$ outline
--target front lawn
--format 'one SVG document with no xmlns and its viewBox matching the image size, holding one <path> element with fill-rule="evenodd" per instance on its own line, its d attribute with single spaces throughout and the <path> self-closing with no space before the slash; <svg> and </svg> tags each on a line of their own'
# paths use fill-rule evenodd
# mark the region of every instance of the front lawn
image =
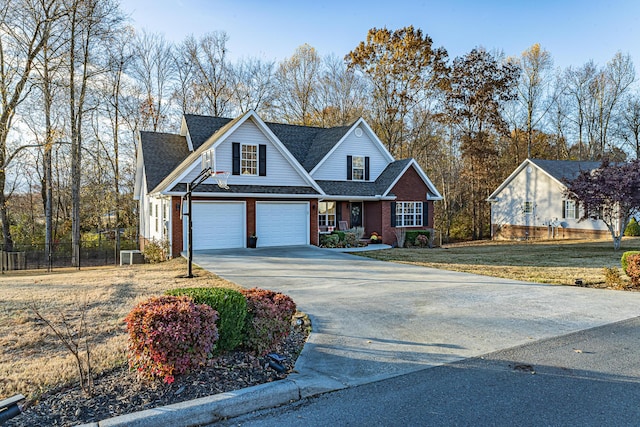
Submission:
<svg viewBox="0 0 640 427">
<path fill-rule="evenodd" d="M 640 250 L 640 238 L 624 237 L 621 251 L 614 251 L 611 240 L 585 241 L 586 240 L 512 242 L 508 241 L 488 241 L 463 244 L 447 245 L 441 248 L 423 249 L 398 248 L 378 251 L 363 252 L 358 254 L 381 260 L 412 264 L 454 271 L 459 271 L 512 279 L 542 283 L 572 285 L 580 278 L 587 287 L 605 287 L 603 267 L 611 267 L 620 268 L 620 258 L 625 250 Z M 628 279 L 620 269 L 621 276 L 628 283 Z"/>
<path fill-rule="evenodd" d="M 59 341 L 29 307 L 35 305 L 48 320 L 58 321 L 62 312 L 73 325 L 77 324 L 83 303 L 87 303 L 87 325 L 92 341 L 94 368 L 97 373 L 126 363 L 127 335 L 123 319 L 136 303 L 153 295 L 160 295 L 172 288 L 204 286 L 240 287 L 201 269 L 197 269 L 195 278 L 189 279 L 178 277 L 187 273 L 186 260 L 179 258 L 164 263 L 116 267 L 86 268 L 79 271 L 71 269 L 61 269 L 49 274 L 43 271 L 19 271 L 6 273 L 0 276 L 0 387 L 0 399 L 19 393 L 32 397 L 62 384 L 75 382 L 77 378 L 76 366 L 70 354 Z"/>
</svg>

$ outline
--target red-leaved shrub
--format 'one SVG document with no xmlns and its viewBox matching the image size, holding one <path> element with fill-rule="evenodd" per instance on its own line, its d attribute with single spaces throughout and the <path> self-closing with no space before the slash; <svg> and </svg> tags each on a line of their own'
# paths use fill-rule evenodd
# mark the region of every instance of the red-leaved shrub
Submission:
<svg viewBox="0 0 640 427">
<path fill-rule="evenodd" d="M 216 323 L 218 313 L 206 304 L 195 304 L 190 297 L 162 296 L 151 298 L 136 305 L 125 319 L 129 336 L 129 366 L 137 371 L 143 377 L 149 379 L 161 378 L 166 383 L 173 383 L 175 375 L 181 374 L 204 363 L 210 355 L 218 338 Z"/>
<path fill-rule="evenodd" d="M 296 305 L 290 297 L 284 294 L 257 288 L 241 290 L 247 301 L 247 314 L 244 346 L 260 355 L 264 355 L 277 344 L 287 337 L 290 331 L 292 318 L 296 311 Z"/>
<path fill-rule="evenodd" d="M 630 277 L 633 287 L 640 287 L 640 254 L 634 254 L 627 257 L 627 265 L 626 274 Z"/>
</svg>

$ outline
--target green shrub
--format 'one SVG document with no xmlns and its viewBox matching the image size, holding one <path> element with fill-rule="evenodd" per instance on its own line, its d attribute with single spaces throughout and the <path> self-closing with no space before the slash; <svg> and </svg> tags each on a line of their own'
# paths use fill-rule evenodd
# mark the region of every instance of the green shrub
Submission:
<svg viewBox="0 0 640 427">
<path fill-rule="evenodd" d="M 633 218 L 630 222 L 625 230 L 624 235 L 625 236 L 640 236 L 640 224 Z"/>
<path fill-rule="evenodd" d="M 429 230 L 407 230 L 405 234 L 405 240 L 406 244 L 411 244 L 417 246 L 423 247 L 417 240 L 419 236 L 425 236 L 427 239 L 427 246 L 430 241 L 431 233 Z"/>
<path fill-rule="evenodd" d="M 322 234 L 320 237 L 320 247 L 334 248 L 339 247 L 339 236 L 335 234 Z"/>
<path fill-rule="evenodd" d="M 136 369 L 139 375 L 148 379 L 160 378 L 168 384 L 174 382 L 174 377 L 202 364 L 206 361 L 215 345 L 218 335 L 215 323 L 218 316 L 215 310 L 205 304 L 195 304 L 190 297 L 163 296 L 151 298 L 136 305 L 125 319 L 129 336 L 129 350 L 128 355 L 130 368 Z"/>
<path fill-rule="evenodd" d="M 190 297 L 198 304 L 206 304 L 218 312 L 219 317 L 217 323 L 217 328 L 219 335 L 215 350 L 216 354 L 234 349 L 241 344 L 243 339 L 245 319 L 247 314 L 247 309 L 246 298 L 237 290 L 226 288 L 182 288 L 167 291 L 165 294 L 175 296 L 181 296 L 185 295 Z"/>
<path fill-rule="evenodd" d="M 143 254 L 146 261 L 150 263 L 157 263 L 161 262 L 166 261 L 169 253 L 169 241 L 165 239 L 166 240 L 159 240 L 153 239 L 144 245 Z"/>
<path fill-rule="evenodd" d="M 628 256 L 627 261 L 627 267 L 626 274 L 630 277 L 633 287 L 640 287 L 640 253 L 636 253 Z"/>
<path fill-rule="evenodd" d="M 605 278 L 605 283 L 607 287 L 615 289 L 622 289 L 625 287 L 618 268 L 610 267 L 603 267 L 603 271 Z"/>
<path fill-rule="evenodd" d="M 240 291 L 246 297 L 248 314 L 245 324 L 245 335 L 244 346 L 258 355 L 263 355 L 289 335 L 292 318 L 296 311 L 296 305 L 290 297 L 284 294 L 257 288 L 253 288 Z"/>
<path fill-rule="evenodd" d="M 343 231 L 336 231 L 338 230 L 334 231 L 331 233 L 338 236 L 338 241 L 341 242 L 345 241 L 345 239 L 346 233 Z"/>
<path fill-rule="evenodd" d="M 627 269 L 628 271 L 628 257 L 632 255 L 640 254 L 640 251 L 628 251 L 624 252 L 621 258 L 621 266 L 625 274 L 629 275 Z"/>
</svg>

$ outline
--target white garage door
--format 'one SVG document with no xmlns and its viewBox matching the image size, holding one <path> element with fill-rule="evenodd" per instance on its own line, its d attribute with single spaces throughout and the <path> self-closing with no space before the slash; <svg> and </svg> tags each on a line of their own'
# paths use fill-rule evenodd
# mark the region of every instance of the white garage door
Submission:
<svg viewBox="0 0 640 427">
<path fill-rule="evenodd" d="M 240 248 L 245 247 L 246 242 L 245 223 L 245 206 L 244 202 L 198 202 L 194 201 L 192 205 L 193 209 L 192 221 L 193 225 L 193 250 L 232 248 Z M 184 217 L 185 230 L 183 235 L 185 239 L 184 245 L 185 251 L 187 247 L 186 241 L 187 237 L 186 227 L 187 218 Z"/>
<path fill-rule="evenodd" d="M 258 202 L 256 205 L 256 233 L 258 237 L 257 247 L 276 246 L 306 245 L 309 244 L 309 202 Z"/>
</svg>

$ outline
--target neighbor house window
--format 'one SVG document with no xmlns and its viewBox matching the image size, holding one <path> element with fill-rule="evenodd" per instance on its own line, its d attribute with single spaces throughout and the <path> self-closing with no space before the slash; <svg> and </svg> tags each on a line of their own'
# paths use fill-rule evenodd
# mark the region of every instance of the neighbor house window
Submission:
<svg viewBox="0 0 640 427">
<path fill-rule="evenodd" d="M 423 226 L 423 202 L 396 202 L 396 227 Z"/>
<path fill-rule="evenodd" d="M 601 205 L 600 207 L 592 209 L 589 212 L 589 218 L 593 220 L 601 220 L 603 217 L 603 208 Z"/>
<path fill-rule="evenodd" d="M 159 228 L 158 208 L 158 204 L 156 204 L 155 207 L 155 231 L 158 232 Z"/>
<path fill-rule="evenodd" d="M 352 180 L 365 180 L 365 156 L 352 156 Z"/>
<path fill-rule="evenodd" d="M 529 201 L 527 201 L 523 203 L 523 214 L 528 215 L 533 214 L 534 206 L 533 202 Z"/>
<path fill-rule="evenodd" d="M 563 206 L 563 218 L 568 219 L 578 219 L 578 211 L 576 203 L 574 200 L 565 200 Z"/>
<path fill-rule="evenodd" d="M 248 145 L 242 144 L 241 149 L 241 175 L 258 175 L 258 149 L 257 145 Z"/>
</svg>

